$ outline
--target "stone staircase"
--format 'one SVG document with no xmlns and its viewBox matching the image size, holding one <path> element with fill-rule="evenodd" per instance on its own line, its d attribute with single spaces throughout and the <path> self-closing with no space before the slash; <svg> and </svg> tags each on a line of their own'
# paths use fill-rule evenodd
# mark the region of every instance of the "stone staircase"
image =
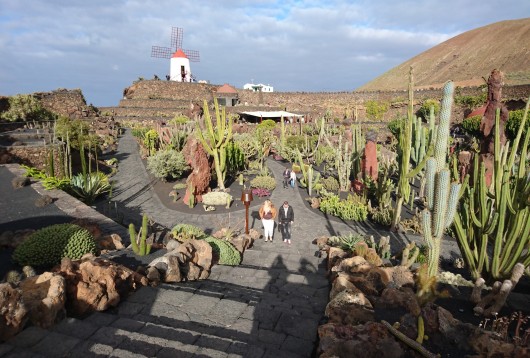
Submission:
<svg viewBox="0 0 530 358">
<path fill-rule="evenodd" d="M 233 267 L 216 265 L 212 269 L 212 274 L 208 280 L 169 285 L 163 284 L 156 288 L 142 287 L 113 310 L 95 313 L 84 319 L 67 318 L 48 330 L 30 326 L 5 344 L 0 345 L 0 357 L 101 357 L 105 356 L 124 357 L 310 357 L 315 349 L 317 328 L 327 301 L 328 283 L 321 270 L 308 269 L 319 262 L 306 263 L 302 260 L 288 260 L 274 252 L 257 249 L 247 251 L 244 262 L 241 266 Z M 268 250 L 271 246 L 260 243 Z"/>
</svg>

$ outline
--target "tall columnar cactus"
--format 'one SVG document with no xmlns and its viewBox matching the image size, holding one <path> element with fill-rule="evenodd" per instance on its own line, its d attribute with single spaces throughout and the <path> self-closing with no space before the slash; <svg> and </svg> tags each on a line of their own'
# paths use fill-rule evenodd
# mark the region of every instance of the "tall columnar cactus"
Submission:
<svg viewBox="0 0 530 358">
<path fill-rule="evenodd" d="M 408 202 L 410 195 L 410 179 L 414 177 L 423 169 L 427 155 L 424 158 L 424 160 L 417 164 L 413 171 L 410 164 L 412 147 L 412 124 L 414 120 L 413 109 L 413 72 L 411 66 L 409 73 L 409 84 L 408 93 L 409 95 L 407 117 L 400 132 L 398 150 L 398 161 L 399 181 L 397 187 L 397 197 L 395 209 L 393 211 L 394 216 L 392 222 L 392 230 L 397 232 L 401 216 L 402 207 L 404 203 Z M 429 148 L 427 152 L 428 156 L 430 154 L 431 148 Z"/>
<path fill-rule="evenodd" d="M 524 116 L 510 152 L 508 144 L 501 146 L 501 138 L 498 112 L 496 119 L 494 145 L 494 165 L 491 186 L 487 186 L 486 167 L 475 155 L 472 181 L 467 175 L 458 212 L 455 218 L 454 228 L 463 257 L 476 282 L 475 304 L 480 298 L 480 291 L 486 279 L 494 287 L 505 287 L 497 293 L 496 303 L 484 313 L 495 313 L 504 304 L 506 292 L 511 291 L 520 277 L 519 273 L 530 266 L 530 254 L 528 250 L 530 243 L 530 175 L 525 161 L 527 157 L 530 135 L 527 133 L 521 148 L 519 146 L 525 124 L 528 119 L 530 97 L 527 102 Z M 479 303 L 478 309 L 482 314 L 485 306 Z"/>
<path fill-rule="evenodd" d="M 353 178 L 357 178 L 358 175 L 361 171 L 361 162 L 366 141 L 362 134 L 360 125 L 351 125 L 352 137 L 352 174 Z"/>
<path fill-rule="evenodd" d="M 283 116 L 281 118 L 280 124 L 281 122 L 280 133 L 279 153 L 279 154 L 283 156 L 284 154 L 285 147 L 286 143 L 286 135 L 285 122 Z"/>
<path fill-rule="evenodd" d="M 440 116 L 440 120 L 436 136 L 435 149 L 434 157 L 429 157 L 426 162 L 425 176 L 426 178 L 426 207 L 422 212 L 422 221 L 423 235 L 428 248 L 428 273 L 429 277 L 436 277 L 438 272 L 441 242 L 445 229 L 452 225 L 458 202 L 461 184 L 455 182 L 451 183 L 451 174 L 448 166 L 447 151 L 448 147 L 451 110 L 453 100 L 454 86 L 453 82 L 449 81 L 444 85 Z"/>
<path fill-rule="evenodd" d="M 311 164 L 304 164 L 301 152 L 297 149 L 297 153 L 298 159 L 302 174 L 302 176 L 300 179 L 300 183 L 302 186 L 307 188 L 309 196 L 311 196 L 314 185 L 319 183 L 320 179 L 320 173 L 315 172 Z"/>
<path fill-rule="evenodd" d="M 342 142 L 342 136 L 339 136 L 338 144 L 332 144 L 326 136 L 325 138 L 328 145 L 335 150 L 335 166 L 337 170 L 340 189 L 342 191 L 347 191 L 349 187 L 350 183 L 350 179 L 349 179 L 352 166 L 352 151 L 348 141 Z"/>
<path fill-rule="evenodd" d="M 142 226 L 140 231 L 137 235 L 134 224 L 132 223 L 129 224 L 129 232 L 131 244 L 134 253 L 140 256 L 144 256 L 149 254 L 151 249 L 151 245 L 147 243 L 148 221 L 148 216 L 143 214 L 142 222 Z"/>
<path fill-rule="evenodd" d="M 225 190 L 225 186 L 224 184 L 227 170 L 226 159 L 226 152 L 225 147 L 232 137 L 232 120 L 226 118 L 225 107 L 220 111 L 217 99 L 214 99 L 215 112 L 216 118 L 216 126 L 214 129 L 206 100 L 204 102 L 204 116 L 206 125 L 206 129 L 202 130 L 197 122 L 196 127 L 197 137 L 207 152 L 213 157 L 219 189 Z"/>
</svg>

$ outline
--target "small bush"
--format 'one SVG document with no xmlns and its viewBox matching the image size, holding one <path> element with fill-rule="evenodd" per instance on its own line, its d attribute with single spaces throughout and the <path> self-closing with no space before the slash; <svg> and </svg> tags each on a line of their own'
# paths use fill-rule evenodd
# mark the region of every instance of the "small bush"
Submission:
<svg viewBox="0 0 530 358">
<path fill-rule="evenodd" d="M 19 94 L 8 98 L 9 105 L 8 110 L 0 114 L 0 118 L 4 119 L 11 122 L 22 121 L 46 121 L 55 119 L 56 117 L 53 113 L 43 108 L 41 102 L 32 95 Z"/>
<path fill-rule="evenodd" d="M 384 115 L 388 110 L 389 106 L 389 104 L 385 102 L 379 102 L 374 100 L 370 100 L 365 103 L 366 110 L 366 114 L 369 119 L 373 121 L 378 121 L 382 119 Z"/>
<path fill-rule="evenodd" d="M 405 119 L 395 119 L 391 121 L 390 121 L 387 126 L 389 130 L 394 136 L 395 138 L 399 138 L 400 133 L 404 125 Z"/>
<path fill-rule="evenodd" d="M 189 168 L 182 153 L 174 150 L 168 150 L 166 151 L 160 151 L 152 156 L 147 158 L 147 168 L 155 177 L 166 181 L 168 178 L 175 179 L 181 178 L 184 172 Z"/>
<path fill-rule="evenodd" d="M 325 178 L 320 181 L 323 187 L 326 191 L 333 192 L 338 192 L 340 188 L 340 186 L 338 180 L 335 178 L 330 176 L 330 177 Z"/>
<path fill-rule="evenodd" d="M 206 237 L 205 232 L 200 228 L 190 224 L 178 224 L 172 228 L 171 233 L 174 238 L 180 241 L 183 241 L 187 239 L 202 239 Z"/>
<path fill-rule="evenodd" d="M 475 116 L 469 117 L 463 120 L 462 124 L 462 128 L 466 131 L 465 132 L 471 135 L 476 137 L 480 135 L 480 124 L 482 119 L 482 115 L 477 115 Z"/>
<path fill-rule="evenodd" d="M 434 115 L 437 116 L 439 112 L 440 108 L 440 101 L 435 99 L 426 99 L 422 104 L 419 110 L 418 109 L 418 113 L 423 119 L 427 120 L 429 118 L 430 114 L 430 108 L 433 107 L 434 109 Z"/>
<path fill-rule="evenodd" d="M 519 129 L 522 120 L 524 115 L 524 110 L 520 109 L 522 110 L 517 110 L 509 112 L 509 117 L 506 123 L 505 128 L 505 133 L 508 139 L 512 142 L 515 138 Z M 530 118 L 527 118 L 523 132 L 523 137 L 527 133 L 530 127 Z"/>
<path fill-rule="evenodd" d="M 265 119 L 256 127 L 259 129 L 268 129 L 268 130 L 272 129 L 276 126 L 276 122 L 274 120 L 270 119 Z"/>
<path fill-rule="evenodd" d="M 205 238 L 212 248 L 213 253 L 219 257 L 218 264 L 223 265 L 236 266 L 240 264 L 241 260 L 241 255 L 233 245 L 227 241 L 210 236 Z"/>
<path fill-rule="evenodd" d="M 321 201 L 319 209 L 323 212 L 346 220 L 363 221 L 367 220 L 368 212 L 368 206 L 360 200 L 355 199 L 354 197 L 350 197 L 346 200 L 340 200 L 339 195 L 329 195 Z"/>
<path fill-rule="evenodd" d="M 27 265 L 40 267 L 47 266 L 52 266 L 60 263 L 63 258 L 79 259 L 84 255 L 88 253 L 96 254 L 97 250 L 96 243 L 89 231 L 75 224 L 55 224 L 36 231 L 32 234 L 15 249 L 13 256 L 14 261 L 23 266 Z"/>
<path fill-rule="evenodd" d="M 250 185 L 253 188 L 257 188 L 266 189 L 270 191 L 274 190 L 276 186 L 276 182 L 274 178 L 269 176 L 256 176 L 255 178 L 251 180 Z"/>
</svg>

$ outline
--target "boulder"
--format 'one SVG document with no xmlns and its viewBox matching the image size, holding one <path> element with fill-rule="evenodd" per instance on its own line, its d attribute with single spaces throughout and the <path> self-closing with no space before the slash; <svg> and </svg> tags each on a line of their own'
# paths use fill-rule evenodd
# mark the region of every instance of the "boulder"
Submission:
<svg viewBox="0 0 530 358">
<path fill-rule="evenodd" d="M 65 287 L 65 278 L 59 274 L 48 272 L 43 273 L 43 274 L 25 279 L 20 283 L 19 287 L 22 291 L 23 300 L 29 311 L 29 319 L 34 325 L 45 329 L 54 325 L 65 317 L 65 304 L 66 300 Z"/>
<path fill-rule="evenodd" d="M 373 266 L 369 263 L 361 256 L 356 256 L 352 257 L 343 259 L 336 265 L 330 270 L 333 272 L 340 272 L 361 273 L 365 273 L 369 271 Z"/>
<path fill-rule="evenodd" d="M 102 250 L 117 250 L 124 249 L 125 247 L 122 242 L 122 237 L 117 234 L 109 234 L 111 235 L 107 235 L 103 236 L 96 240 L 99 249 Z"/>
<path fill-rule="evenodd" d="M 390 287 L 385 289 L 384 289 L 380 297 L 376 301 L 374 305 L 376 309 L 387 310 L 394 310 L 398 311 L 401 309 L 417 317 L 420 313 L 421 309 L 416 296 L 413 290 L 407 287 L 404 287 L 400 289 Z"/>
<path fill-rule="evenodd" d="M 329 321 L 340 324 L 352 324 L 354 325 L 368 322 L 374 320 L 374 312 L 371 308 L 371 304 L 365 297 L 363 293 L 358 290 L 351 290 L 347 289 L 339 293 L 330 301 L 326 307 L 325 312 L 326 317 L 328 317 Z"/>
<path fill-rule="evenodd" d="M 22 291 L 13 287 L 8 283 L 0 284 L 0 341 L 7 341 L 21 331 L 28 319 L 28 309 L 23 301 L 22 295 Z"/>
<path fill-rule="evenodd" d="M 208 242 L 201 240 L 194 240 L 188 240 L 182 244 L 175 250 L 171 252 L 171 255 L 178 257 L 181 271 L 187 280 L 196 280 L 205 279 L 209 276 L 212 264 L 212 249 Z"/>
<path fill-rule="evenodd" d="M 164 256 L 157 258 L 151 262 L 148 266 L 153 267 L 160 271 L 163 282 L 180 282 L 185 280 L 189 281 L 205 279 L 209 277 L 212 264 L 212 248 L 206 241 L 191 239 L 179 244 L 170 246 L 173 250 L 167 252 Z"/>
<path fill-rule="evenodd" d="M 144 286 L 148 284 L 147 278 L 137 273 L 122 265 L 117 264 L 111 261 L 100 258 L 74 261 L 64 257 L 60 266 L 54 268 L 54 272 L 61 274 L 66 279 L 66 291 L 67 299 L 66 308 L 69 314 L 76 316 L 81 316 L 96 311 L 104 311 L 111 307 L 117 306 L 121 299 L 125 297 L 132 291 L 136 290 L 138 286 Z"/>
<path fill-rule="evenodd" d="M 332 301 L 334 297 L 341 292 L 348 289 L 351 290 L 357 290 L 357 288 L 349 281 L 347 276 L 345 275 L 339 274 L 333 282 L 332 285 L 329 296 L 330 301 L 331 299 Z"/>
<path fill-rule="evenodd" d="M 349 253 L 339 248 L 335 247 L 330 247 L 329 246 L 327 258 L 328 256 L 328 271 L 330 271 L 334 266 L 338 264 L 341 259 L 346 258 L 349 254 Z"/>
<path fill-rule="evenodd" d="M 241 235 L 232 238 L 228 241 L 240 252 L 238 253 L 243 254 L 245 250 L 252 246 L 254 241 L 250 235 L 245 234 L 241 234 Z"/>
<path fill-rule="evenodd" d="M 319 341 L 318 354 L 319 358 L 344 357 L 368 357 L 391 358 L 396 358 L 405 356 L 405 351 L 388 330 L 381 323 L 373 322 L 369 322 L 363 325 L 352 326 L 329 323 L 322 325 L 318 328 Z"/>
</svg>

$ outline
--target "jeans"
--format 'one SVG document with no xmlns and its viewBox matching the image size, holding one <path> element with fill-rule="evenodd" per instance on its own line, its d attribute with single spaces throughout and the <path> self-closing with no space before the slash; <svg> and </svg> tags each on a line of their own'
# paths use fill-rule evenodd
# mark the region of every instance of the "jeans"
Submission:
<svg viewBox="0 0 530 358">
<path fill-rule="evenodd" d="M 283 187 L 286 188 L 290 185 L 290 178 L 288 177 L 284 177 L 283 183 Z"/>
<path fill-rule="evenodd" d="M 279 224 L 279 228 L 282 235 L 283 240 L 290 240 L 291 238 L 291 222 L 289 221 L 287 222 L 283 222 Z"/>
</svg>

